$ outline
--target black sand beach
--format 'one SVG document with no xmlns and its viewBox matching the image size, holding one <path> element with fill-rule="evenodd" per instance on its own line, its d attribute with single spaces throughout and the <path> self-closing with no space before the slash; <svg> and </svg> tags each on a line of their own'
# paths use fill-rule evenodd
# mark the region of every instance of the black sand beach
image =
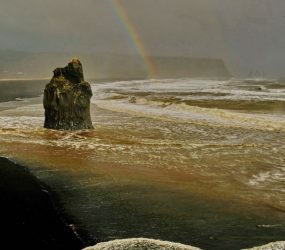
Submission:
<svg viewBox="0 0 285 250">
<path fill-rule="evenodd" d="M 73 250 L 82 249 L 83 245 L 71 228 L 64 222 L 55 208 L 50 194 L 35 177 L 30 174 L 26 168 L 15 164 L 4 158 L 0 158 L 0 194 L 1 238 L 1 246 L 10 246 L 9 249 L 39 249 L 43 250 L 47 249 L 60 250 L 66 249 Z"/>
</svg>

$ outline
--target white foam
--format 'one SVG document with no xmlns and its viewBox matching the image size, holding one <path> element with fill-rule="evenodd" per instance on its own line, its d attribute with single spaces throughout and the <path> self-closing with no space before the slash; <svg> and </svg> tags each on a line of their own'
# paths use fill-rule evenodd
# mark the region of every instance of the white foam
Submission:
<svg viewBox="0 0 285 250">
<path fill-rule="evenodd" d="M 204 108 L 182 104 L 172 104 L 166 107 L 162 107 L 163 103 L 153 102 L 143 99 L 137 99 L 137 104 L 130 103 L 126 100 L 98 100 L 93 102 L 101 108 L 119 112 L 124 112 L 135 115 L 144 116 L 148 116 L 154 118 L 172 120 L 178 122 L 197 122 L 215 125 L 244 127 L 249 128 L 265 130 L 285 130 L 285 116 L 270 115 L 262 114 L 253 114 L 241 113 L 233 111 L 209 108 Z"/>
<path fill-rule="evenodd" d="M 243 113 L 234 111 L 220 109 L 196 107 L 183 104 L 176 104 L 163 102 L 155 101 L 151 101 L 152 98 L 143 98 L 140 93 L 153 96 L 159 93 L 159 97 L 174 98 L 183 101 L 195 99 L 196 100 L 245 100 L 257 102 L 266 101 L 285 101 L 285 94 L 278 89 L 277 90 L 263 91 L 266 87 L 262 86 L 262 91 L 248 90 L 240 86 L 241 82 L 225 81 L 197 80 L 195 79 L 167 79 L 163 80 L 122 81 L 118 82 L 112 82 L 101 84 L 92 84 L 94 94 L 91 102 L 102 108 L 108 109 L 113 111 L 124 112 L 135 115 L 150 116 L 154 118 L 167 119 L 184 122 L 195 122 L 227 126 L 240 126 L 248 128 L 267 130 L 285 130 L 285 116 L 281 114 L 277 115 L 268 113 L 260 114 Z M 131 104 L 128 100 L 130 99 L 129 95 L 134 96 L 136 101 Z"/>
<path fill-rule="evenodd" d="M 18 117 L 12 116 L 0 116 L 0 125 L 1 129 L 31 129 L 41 127 L 43 126 L 44 118 L 45 117 L 41 117 L 21 116 L 16 116 Z"/>
<path fill-rule="evenodd" d="M 268 171 L 263 171 L 259 173 L 254 175 L 249 179 L 248 184 L 250 186 L 258 187 L 262 187 L 266 186 L 271 183 L 281 183 L 284 181 L 285 177 L 285 167 L 281 167 L 277 168 L 272 167 L 272 169 Z M 282 190 L 285 191 L 285 189 Z"/>
<path fill-rule="evenodd" d="M 109 97 L 109 94 L 122 93 L 126 92 L 135 94 L 139 92 L 145 92 L 160 93 L 179 92 L 186 93 L 190 91 L 196 89 L 200 91 L 204 90 L 209 88 L 210 89 L 221 84 L 224 84 L 224 82 L 212 81 L 207 80 L 203 80 L 175 79 L 166 79 L 162 80 L 150 80 L 132 81 L 128 81 L 112 82 L 101 84 L 92 84 L 92 89 L 95 94 L 93 97 L 93 100 L 104 99 L 105 97 Z"/>
<path fill-rule="evenodd" d="M 111 93 L 133 93 L 134 95 L 139 92 L 163 93 L 167 94 L 171 92 L 186 93 L 199 93 L 199 96 L 194 96 L 190 95 L 187 97 L 184 96 L 185 99 L 192 99 L 203 98 L 203 94 L 204 93 L 212 93 L 212 96 L 206 95 L 204 98 L 211 99 L 241 100 L 256 100 L 263 101 L 274 100 L 285 101 L 285 94 L 284 89 L 272 89 L 268 90 L 261 82 L 260 86 L 245 84 L 242 87 L 239 82 L 231 81 L 198 80 L 194 79 L 166 79 L 164 80 L 152 80 L 130 81 L 111 82 L 102 84 L 92 84 L 92 89 L 95 94 L 93 100 L 103 99 Z M 257 86 L 261 90 L 254 90 Z M 214 94 L 224 94 L 217 96 Z M 252 87 L 252 89 L 246 89 Z"/>
</svg>

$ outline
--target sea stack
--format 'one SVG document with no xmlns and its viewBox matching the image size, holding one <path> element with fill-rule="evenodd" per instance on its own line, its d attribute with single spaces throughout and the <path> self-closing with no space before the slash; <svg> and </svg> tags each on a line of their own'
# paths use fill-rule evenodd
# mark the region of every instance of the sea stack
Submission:
<svg viewBox="0 0 285 250">
<path fill-rule="evenodd" d="M 44 127 L 51 129 L 75 130 L 82 129 L 93 129 L 90 113 L 90 100 L 92 96 L 92 91 L 89 83 L 84 80 L 83 70 L 82 65 L 79 59 L 73 59 L 65 68 L 57 68 L 53 71 L 54 75 L 50 82 L 45 87 L 43 104 L 45 109 L 45 120 Z"/>
</svg>

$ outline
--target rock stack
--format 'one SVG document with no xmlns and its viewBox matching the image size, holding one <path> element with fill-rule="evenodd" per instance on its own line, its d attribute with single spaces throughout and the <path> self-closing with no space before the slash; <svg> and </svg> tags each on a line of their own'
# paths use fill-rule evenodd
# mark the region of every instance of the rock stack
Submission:
<svg viewBox="0 0 285 250">
<path fill-rule="evenodd" d="M 77 59 L 73 59 L 65 68 L 57 68 L 53 71 L 54 75 L 50 82 L 45 87 L 43 104 L 45 109 L 45 120 L 44 127 L 51 129 L 75 130 L 82 129 L 93 129 L 90 113 L 90 100 L 92 95 L 92 91 L 89 83 L 84 80 L 83 70 L 81 62 Z"/>
</svg>

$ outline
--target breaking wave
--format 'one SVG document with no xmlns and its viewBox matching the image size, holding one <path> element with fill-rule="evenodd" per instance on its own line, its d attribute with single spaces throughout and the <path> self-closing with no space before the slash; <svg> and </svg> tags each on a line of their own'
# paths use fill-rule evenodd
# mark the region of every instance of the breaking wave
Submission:
<svg viewBox="0 0 285 250">
<path fill-rule="evenodd" d="M 103 85 L 97 84 L 92 85 L 95 95 L 91 101 L 101 108 L 142 116 L 148 116 L 153 118 L 168 119 L 179 122 L 194 122 L 213 125 L 234 126 L 241 126 L 248 128 L 267 130 L 285 130 L 285 90 L 276 89 L 268 92 L 266 87 L 262 85 L 258 87 L 246 84 L 246 87 L 239 82 L 228 82 L 193 80 L 185 79 L 179 81 L 175 80 L 153 81 L 139 81 L 108 83 Z"/>
</svg>

